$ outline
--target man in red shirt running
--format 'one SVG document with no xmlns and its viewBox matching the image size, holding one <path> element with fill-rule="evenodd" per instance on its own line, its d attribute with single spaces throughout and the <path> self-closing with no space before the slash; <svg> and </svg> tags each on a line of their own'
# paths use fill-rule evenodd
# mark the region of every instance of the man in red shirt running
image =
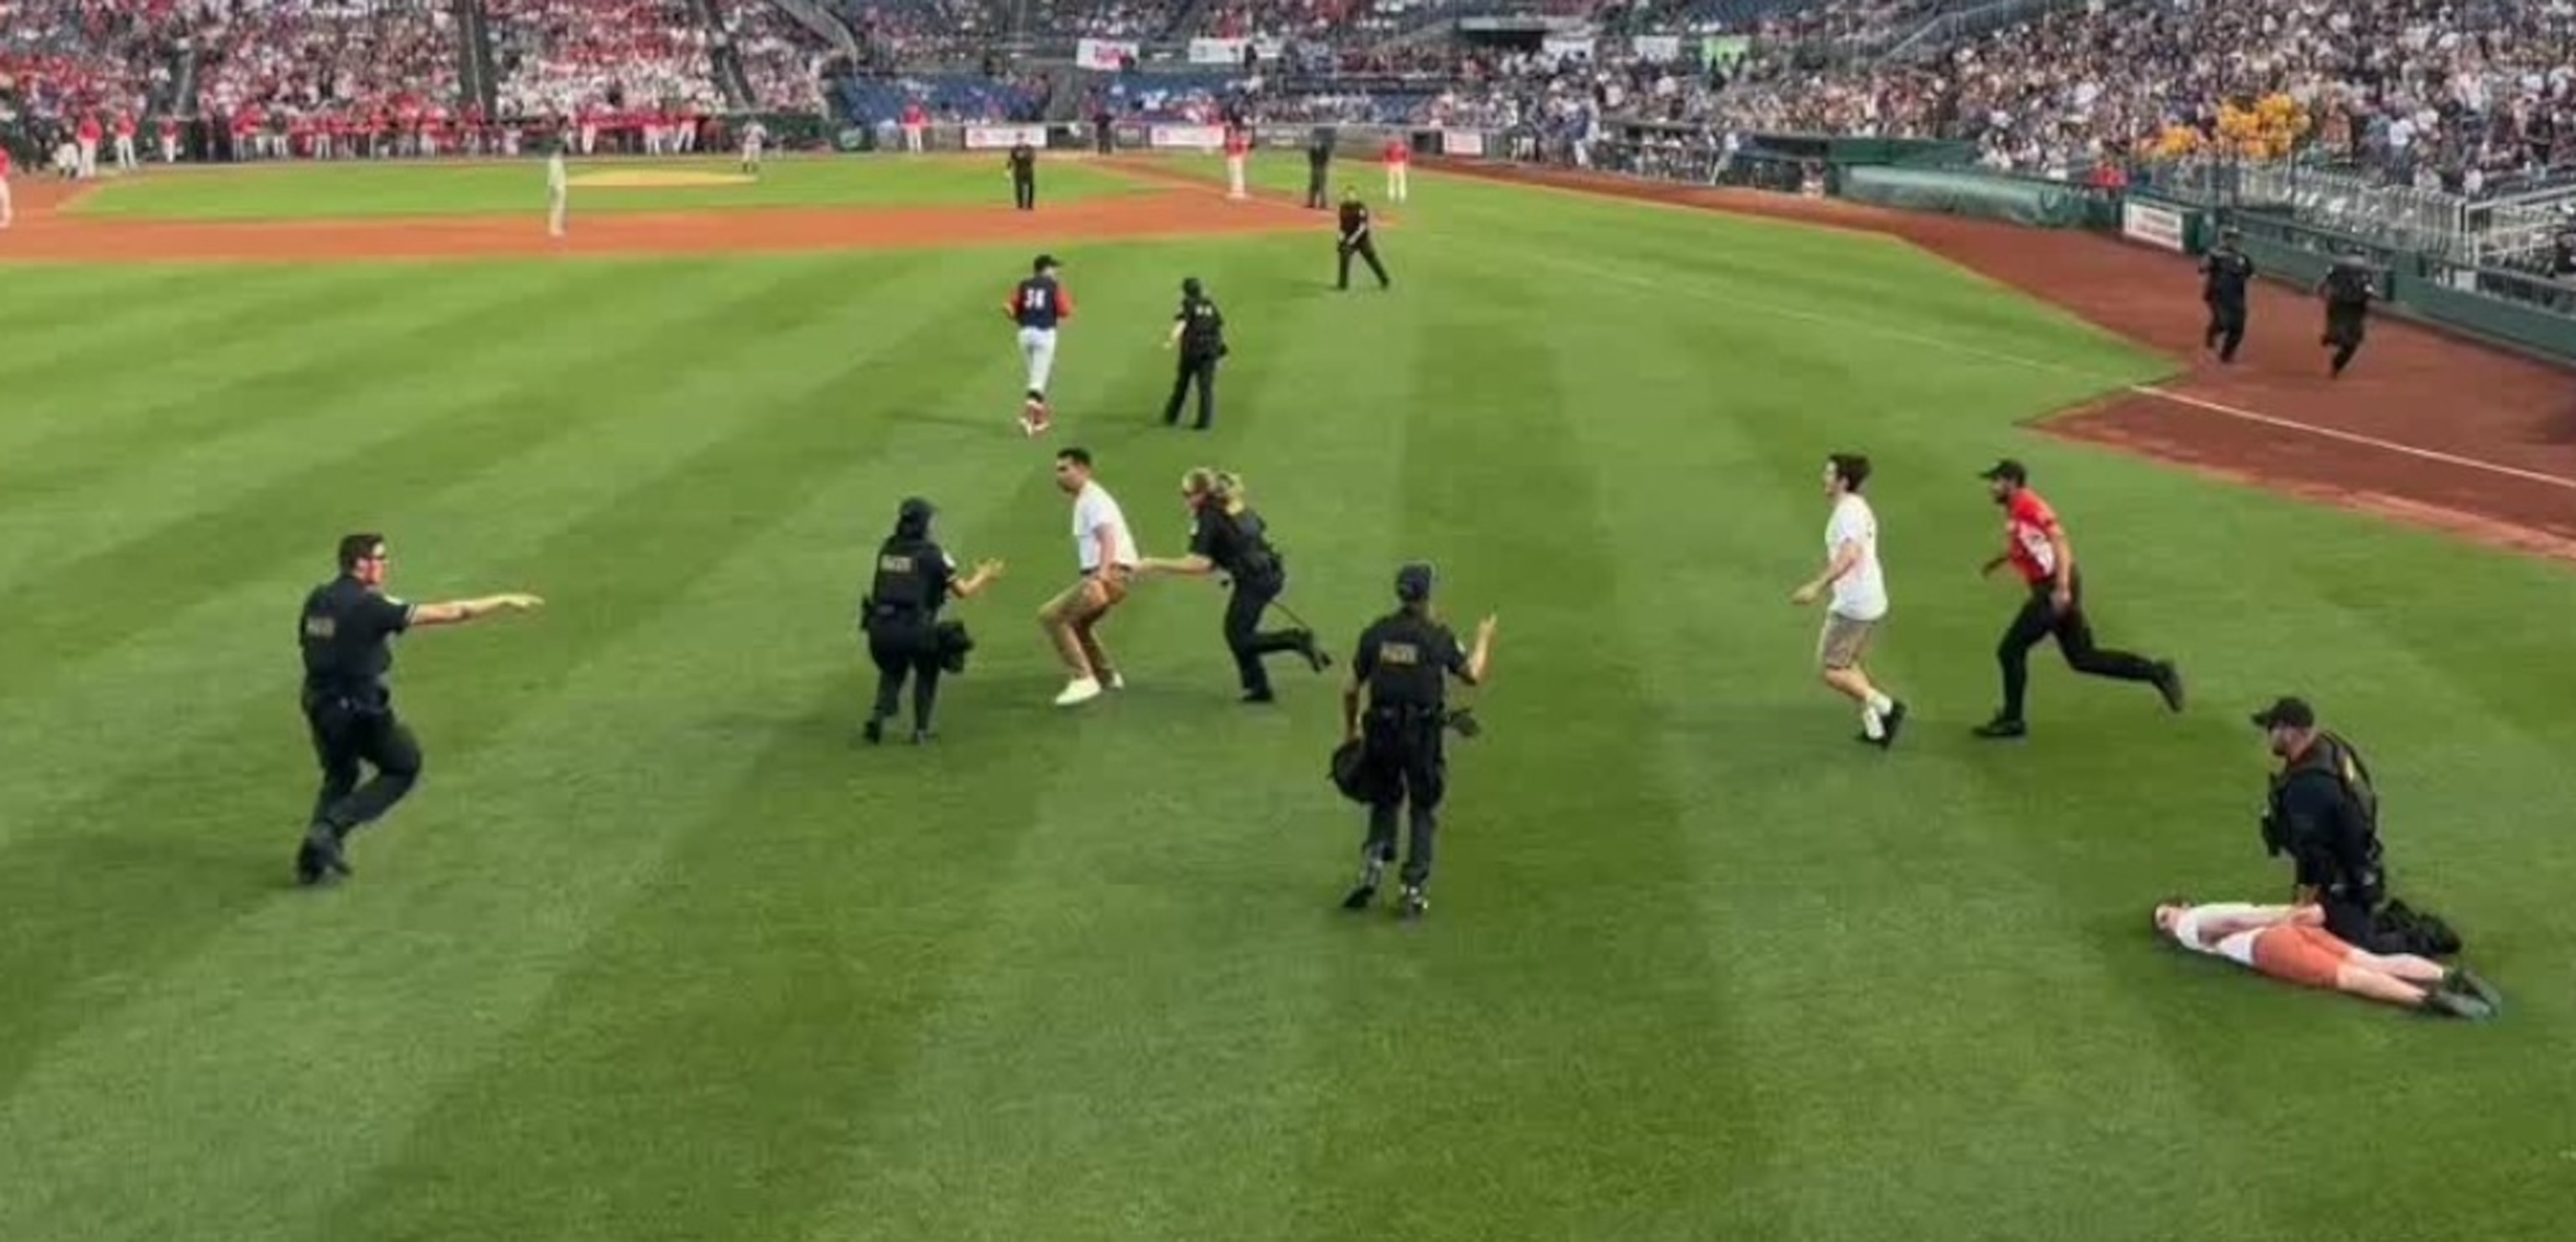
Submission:
<svg viewBox="0 0 2576 1242">
<path fill-rule="evenodd" d="M 2083 610 L 2082 583 L 2070 541 L 2050 506 L 2027 486 L 2027 470 L 2020 462 L 2006 458 L 1982 474 L 1995 501 L 2007 511 L 2007 550 L 1984 565 L 1986 575 L 2009 562 L 2025 582 L 2030 595 L 1997 646 L 2005 693 L 2002 709 L 1990 722 L 1975 729 L 1979 738 L 2016 738 L 2026 735 L 2024 711 L 2030 649 L 2053 635 L 2069 665 L 2079 673 L 2155 685 L 2170 710 L 2181 712 L 2185 700 L 2182 679 L 2173 663 L 2121 651 L 2098 648 Z"/>
</svg>

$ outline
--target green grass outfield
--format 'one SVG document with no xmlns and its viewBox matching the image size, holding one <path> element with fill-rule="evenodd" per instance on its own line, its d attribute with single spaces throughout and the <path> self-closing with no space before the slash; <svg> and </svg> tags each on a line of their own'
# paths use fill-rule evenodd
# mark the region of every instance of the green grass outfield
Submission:
<svg viewBox="0 0 2576 1242">
<path fill-rule="evenodd" d="M 507 214 L 544 209 L 546 186 L 544 161 L 530 157 L 509 162 L 289 164 L 148 173 L 136 178 L 106 181 L 70 205 L 73 214 L 102 219 L 232 221 Z M 642 187 L 583 184 L 602 175 L 679 173 L 740 175 L 739 162 L 723 158 L 652 160 L 593 158 L 567 161 L 577 211 L 692 210 L 757 207 L 1009 206 L 1010 184 L 1000 151 L 989 156 L 945 156 L 910 159 L 771 158 L 756 181 L 724 185 Z M 1138 191 L 1138 184 L 1069 159 L 1042 160 L 1039 183 L 1043 202 L 1056 203 Z"/>
<path fill-rule="evenodd" d="M 1063 249 L 1086 310 L 1059 358 L 1059 433 L 1034 445 L 1011 428 L 1020 376 L 996 302 L 1026 257 L 1016 250 L 584 264 L 8 271 L 0 316 L 0 981 L 0 1239 L 1909 1239 L 2555 1239 L 2576 1167 L 2565 757 L 2575 740 L 2561 570 L 2039 439 L 2016 425 L 2158 364 L 1898 245 L 1425 176 L 1386 249 L 1398 289 L 1334 296 L 1319 237 Z M 1453 615 L 1502 617 L 1485 737 L 1460 745 L 1433 915 L 1419 927 L 1338 912 L 1361 818 L 1324 784 L 1334 684 L 1282 666 L 1275 710 L 1236 707 L 1212 587 L 1151 582 L 1107 628 L 1133 688 L 1070 714 L 1030 615 L 1073 565 L 1049 450 L 1088 444 L 1154 554 L 1179 551 L 1176 476 L 1200 462 L 1242 470 L 1289 551 L 1293 605 L 1344 650 L 1409 556 L 1437 560 Z M 2514 1005 L 2502 1023 L 2468 1028 L 2280 987 L 2154 944 L 2146 910 L 2166 892 L 2257 899 L 2285 891 L 2252 826 L 2265 765 L 2245 712 L 2285 690 L 2309 692 L 2376 762 L 2400 891 L 2455 918 Z M 310 785 L 288 616 L 344 529 L 389 531 L 399 590 L 418 599 L 523 587 L 550 610 L 405 641 L 396 680 L 430 762 L 413 800 L 355 842 L 356 882 L 318 895 L 285 884 Z M 2073 523 L 2103 639 L 2181 658 L 2197 703 L 2176 719 L 2143 688 L 2080 682 L 2042 652 L 2027 745 L 1976 746 L 2013 590 L 1975 576 L 1999 531 L 1974 471 L 2013 452 Z M 956 554 L 1008 558 L 1012 576 L 960 612 L 983 640 L 930 751 L 855 744 L 865 690 L 848 623 L 872 547 L 909 493 L 934 497 Z M 1876 666 L 1918 709 L 1902 747 L 1876 754 L 1807 669 L 1818 617 L 1785 601 L 1822 554 L 1821 456 L 1869 451 L 1896 607 Z M 1173 283 L 1204 277 L 1234 324 L 1221 428 L 1203 437 L 1154 426 Z"/>
</svg>

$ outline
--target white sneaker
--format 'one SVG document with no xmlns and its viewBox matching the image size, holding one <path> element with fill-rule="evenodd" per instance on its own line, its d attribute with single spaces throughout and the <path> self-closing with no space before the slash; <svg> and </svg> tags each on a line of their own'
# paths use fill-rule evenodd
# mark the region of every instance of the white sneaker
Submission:
<svg viewBox="0 0 2576 1242">
<path fill-rule="evenodd" d="M 1106 683 L 1106 689 L 1113 691 L 1122 691 L 1127 687 L 1122 673 L 1113 671 Z"/>
<path fill-rule="evenodd" d="M 1072 680 L 1054 701 L 1057 706 L 1072 706 L 1087 702 L 1102 694 L 1102 686 L 1095 678 L 1085 677 Z"/>
</svg>

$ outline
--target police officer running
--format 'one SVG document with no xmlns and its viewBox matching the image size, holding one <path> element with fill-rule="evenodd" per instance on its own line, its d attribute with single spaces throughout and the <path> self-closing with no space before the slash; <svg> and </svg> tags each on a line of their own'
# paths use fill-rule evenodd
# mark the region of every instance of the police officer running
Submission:
<svg viewBox="0 0 2576 1242">
<path fill-rule="evenodd" d="M 323 777 L 308 829 L 296 857 L 297 880 L 306 886 L 353 873 L 345 860 L 346 837 L 389 812 L 415 785 L 424 760 L 416 738 L 395 714 L 388 684 L 394 638 L 414 628 L 460 624 L 500 612 L 534 609 L 543 602 L 531 594 L 506 594 L 449 602 L 413 604 L 383 592 L 390 555 L 380 533 L 358 533 L 342 537 L 337 551 L 339 576 L 307 593 L 298 625 L 304 675 L 301 700 Z M 376 775 L 360 786 L 361 763 L 374 767 Z"/>
<path fill-rule="evenodd" d="M 2204 257 L 2201 268 L 2204 279 L 2203 299 L 2211 314 L 2205 333 L 2205 348 L 2217 351 L 2221 363 L 2232 363 L 2246 333 L 2248 287 L 2256 272 L 2252 261 L 2238 247 L 2242 232 L 2231 228 L 2222 232 L 2220 244 Z"/>
<path fill-rule="evenodd" d="M 2313 708 L 2301 698 L 2284 697 L 2251 718 L 2267 735 L 2271 751 L 2284 765 L 2271 781 L 2262 833 L 2269 853 L 2291 855 L 2295 869 L 2293 904 L 2323 906 L 2327 930 L 2340 939 L 2371 952 L 2404 951 L 2386 944 L 2377 933 L 2375 915 L 2387 895 L 2377 828 L 2378 802 L 2368 769 L 2350 742 L 2319 728 Z"/>
<path fill-rule="evenodd" d="M 1229 576 L 1233 587 L 1223 622 L 1225 640 L 1238 666 L 1245 703 L 1270 703 L 1275 697 L 1262 661 L 1267 654 L 1297 652 L 1319 673 L 1331 666 L 1311 631 L 1301 628 L 1269 633 L 1258 632 L 1259 621 L 1287 586 L 1283 559 L 1267 540 L 1264 520 L 1249 507 L 1241 480 L 1232 474 L 1201 468 L 1188 471 L 1182 482 L 1182 494 L 1192 510 L 1192 532 L 1188 555 L 1178 558 L 1149 558 L 1138 563 L 1139 576 L 1161 573 L 1203 576 L 1218 572 Z"/>
<path fill-rule="evenodd" d="M 1209 430 L 1214 416 L 1213 390 L 1218 362 L 1230 352 L 1223 335 L 1224 319 L 1220 308 L 1205 295 L 1202 283 L 1194 276 L 1182 281 L 1182 301 L 1164 347 L 1179 349 L 1178 367 L 1162 420 L 1168 425 L 1177 425 L 1185 396 L 1195 382 L 1198 412 L 1194 429 Z"/>
<path fill-rule="evenodd" d="M 900 695 L 908 675 L 913 682 L 913 744 L 924 744 L 934 737 L 931 725 L 941 672 L 952 656 L 963 657 L 963 627 L 940 625 L 938 615 L 948 598 L 969 599 L 1003 574 L 1001 561 L 979 562 L 973 573 L 960 580 L 954 560 L 929 536 L 934 507 L 917 496 L 902 501 L 893 533 L 879 548 L 872 585 L 861 606 L 860 624 L 879 674 L 878 693 L 862 734 L 871 745 L 882 742 L 884 722 L 898 714 Z"/>
<path fill-rule="evenodd" d="M 1469 686 L 1481 685 L 1487 676 L 1496 619 L 1489 615 L 1478 625 L 1473 652 L 1462 652 L 1454 634 L 1430 607 L 1435 575 L 1431 565 L 1416 563 L 1401 567 L 1395 580 L 1400 609 L 1372 623 L 1359 639 L 1343 701 L 1345 744 L 1360 743 L 1362 785 L 1369 790 L 1370 815 L 1360 880 L 1343 901 L 1345 910 L 1363 910 L 1374 901 L 1387 863 L 1396 858 L 1397 811 L 1409 802 L 1410 841 L 1400 876 L 1403 887 L 1400 914 L 1413 918 L 1425 913 L 1439 807 L 1445 795 L 1446 676 L 1454 676 Z"/>
<path fill-rule="evenodd" d="M 2316 288 L 2325 301 L 2325 328 L 2319 343 L 2334 350 L 2330 362 L 2330 377 L 2340 377 L 2363 343 L 2369 308 L 2378 296 L 2370 267 L 2358 256 L 2339 256 Z"/>
<path fill-rule="evenodd" d="M 1028 143 L 1024 141 L 1015 144 L 1008 150 L 1007 161 L 1013 185 L 1015 210 L 1033 211 L 1036 195 L 1036 150 Z"/>
<path fill-rule="evenodd" d="M 1381 289 L 1390 288 L 1391 282 L 1375 250 L 1369 210 L 1359 197 L 1355 187 L 1346 187 L 1339 213 L 1338 262 L 1337 290 L 1349 289 L 1351 261 L 1355 254 L 1363 258 L 1380 283 Z"/>
</svg>

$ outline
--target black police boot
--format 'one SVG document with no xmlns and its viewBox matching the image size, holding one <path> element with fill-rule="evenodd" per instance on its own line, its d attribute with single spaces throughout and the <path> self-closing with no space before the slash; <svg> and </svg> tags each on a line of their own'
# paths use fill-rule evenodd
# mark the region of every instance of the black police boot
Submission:
<svg viewBox="0 0 2576 1242">
<path fill-rule="evenodd" d="M 1405 885 L 1402 890 L 1398 912 L 1400 917 L 1408 920 L 1421 918 L 1426 914 L 1429 907 L 1428 899 L 1422 887 L 1418 885 Z"/>
<path fill-rule="evenodd" d="M 1343 900 L 1342 907 L 1346 910 L 1363 910 L 1373 903 L 1382 881 L 1385 864 L 1382 860 L 1372 858 L 1365 862 L 1359 881 Z"/>
<path fill-rule="evenodd" d="M 2170 661 L 2160 661 L 2155 666 L 2155 685 L 2170 711 L 2178 713 L 2185 709 L 2185 691 L 2183 681 L 2176 665 Z"/>
<path fill-rule="evenodd" d="M 330 825 L 317 823 L 310 828 L 297 856 L 296 866 L 299 883 L 310 886 L 337 876 L 344 877 L 354 873 L 345 860 L 342 838 Z"/>
<path fill-rule="evenodd" d="M 863 738 L 871 745 L 881 744 L 883 739 L 883 717 L 871 714 L 863 727 Z"/>
<path fill-rule="evenodd" d="M 1239 700 L 1246 705 L 1275 703 L 1275 694 L 1269 686 L 1246 689 Z"/>
<path fill-rule="evenodd" d="M 1308 630 L 1300 629 L 1292 632 L 1299 653 L 1318 674 L 1332 667 L 1332 658 L 1319 647 L 1315 634 Z"/>
<path fill-rule="evenodd" d="M 2027 732 L 2025 721 L 2000 715 L 1974 730 L 1975 736 L 1986 739 L 2007 739 L 2024 737 Z"/>
</svg>

